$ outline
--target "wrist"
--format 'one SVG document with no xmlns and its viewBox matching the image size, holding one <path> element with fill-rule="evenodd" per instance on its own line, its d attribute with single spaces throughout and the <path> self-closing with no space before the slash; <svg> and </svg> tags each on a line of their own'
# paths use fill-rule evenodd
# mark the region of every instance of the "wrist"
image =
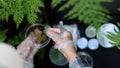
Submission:
<svg viewBox="0 0 120 68">
<path fill-rule="evenodd" d="M 61 51 L 68 61 L 71 62 L 72 60 L 73 59 L 77 57 L 78 57 L 77 53 L 73 45 L 68 45 L 68 46 L 61 49 Z"/>
</svg>

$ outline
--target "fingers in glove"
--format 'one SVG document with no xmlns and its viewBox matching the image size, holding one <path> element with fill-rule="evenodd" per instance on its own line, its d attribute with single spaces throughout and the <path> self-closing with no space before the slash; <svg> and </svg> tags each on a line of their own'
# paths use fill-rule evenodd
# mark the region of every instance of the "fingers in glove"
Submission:
<svg viewBox="0 0 120 68">
<path fill-rule="evenodd" d="M 25 59 L 28 55 L 30 51 L 31 47 L 33 43 L 33 42 L 30 37 L 30 36 L 26 38 L 17 48 L 17 50 L 22 58 Z"/>
<path fill-rule="evenodd" d="M 59 33 L 60 35 L 61 32 L 59 28 L 49 28 L 48 30 L 52 31 L 53 32 Z"/>
<path fill-rule="evenodd" d="M 47 36 L 53 39 L 53 41 L 55 41 L 60 38 L 60 34 L 59 31 L 61 30 L 55 29 L 55 30 L 51 28 L 49 30 L 48 28 L 47 35 Z M 58 30 L 58 31 L 57 32 L 57 30 Z"/>
<path fill-rule="evenodd" d="M 34 56 L 37 52 L 39 48 L 39 46 L 38 48 L 39 44 L 33 44 L 32 48 L 31 46 L 30 52 L 28 56 L 29 59 L 33 59 Z"/>
</svg>

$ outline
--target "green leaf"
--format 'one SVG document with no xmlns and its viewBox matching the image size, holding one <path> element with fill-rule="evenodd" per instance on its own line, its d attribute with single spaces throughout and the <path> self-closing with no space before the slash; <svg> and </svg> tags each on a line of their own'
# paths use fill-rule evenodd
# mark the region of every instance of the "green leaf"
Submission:
<svg viewBox="0 0 120 68">
<path fill-rule="evenodd" d="M 70 8 L 70 11 L 69 9 L 68 13 L 65 14 L 63 18 L 70 19 L 75 19 L 75 18 L 79 20 L 80 21 L 82 21 L 82 23 L 90 25 L 90 24 L 94 24 L 95 27 L 98 27 L 98 25 L 94 23 L 104 24 L 102 23 L 106 23 L 110 20 L 109 19 L 113 18 L 109 15 L 108 16 L 109 12 L 108 9 L 102 6 L 101 3 L 106 2 L 113 2 L 113 0 L 69 0 L 64 3 L 63 4 L 58 10 L 59 11 L 63 11 L 67 9 L 65 8 Z M 57 4 L 61 2 L 62 1 L 53 0 L 51 1 L 55 3 L 54 4 Z M 53 4 L 51 5 L 54 6 Z"/>
<path fill-rule="evenodd" d="M 117 23 L 117 24 L 120 28 L 120 23 L 118 22 Z"/>
<path fill-rule="evenodd" d="M 116 33 L 111 33 L 109 32 L 107 36 L 107 38 L 108 38 L 112 41 L 110 43 L 114 46 L 116 46 L 119 50 L 120 48 L 120 31 L 115 30 Z"/>
<path fill-rule="evenodd" d="M 10 44 L 15 45 L 20 43 L 24 38 L 23 35 L 24 35 L 23 31 L 21 34 L 22 29 L 21 31 L 22 28 L 19 28 L 19 26 L 21 23 L 24 24 L 23 22 L 29 22 L 26 24 L 31 24 L 36 23 L 36 21 L 40 19 L 42 21 L 41 19 L 43 18 L 39 17 L 38 19 L 38 15 L 41 16 L 42 14 L 42 10 L 40 10 L 44 7 L 45 7 L 43 2 L 45 1 L 42 0 L 0 0 L 0 24 L 1 22 L 0 26 L 0 41 L 8 41 Z M 14 38 L 9 37 L 9 34 L 7 38 L 6 32 L 7 33 L 8 32 L 3 30 L 7 30 L 5 29 L 9 27 L 1 27 L 3 24 L 1 23 L 5 23 L 3 21 L 9 22 L 6 24 L 9 26 L 10 23 L 11 25 L 11 22 L 14 22 L 14 25 L 15 23 L 17 28 L 14 29 L 19 31 L 19 34 L 16 35 L 16 33 L 12 35 L 13 37 Z M 25 27 L 26 29 L 26 25 L 24 25 Z M 11 30 L 10 28 L 9 30 Z M 12 19 L 14 20 L 11 20 Z M 28 20 L 25 20 L 26 19 Z"/>
<path fill-rule="evenodd" d="M 28 13 L 27 16 L 27 20 L 28 20 L 30 24 L 32 24 L 36 23 L 37 18 L 38 18 L 36 14 L 34 13 Z"/>
<path fill-rule="evenodd" d="M 33 23 L 33 22 L 37 21 L 38 16 L 37 15 L 36 13 L 40 13 L 40 15 L 42 11 L 38 8 L 40 7 L 44 7 L 43 1 L 41 0 L 0 0 L 0 21 L 6 20 L 8 22 L 9 17 L 12 16 L 13 16 L 13 21 L 14 19 L 17 28 L 19 28 L 19 26 L 22 22 L 24 17 L 25 18 L 27 15 L 27 19 L 29 23 Z"/>
<path fill-rule="evenodd" d="M 53 0 L 51 4 L 53 8 L 55 7 L 63 1 L 61 0 Z"/>
<path fill-rule="evenodd" d="M 20 23 L 22 22 L 24 17 L 24 13 L 19 10 L 15 10 L 17 11 L 15 12 L 13 18 L 14 16 L 14 20 L 16 23 L 17 28 L 19 28 Z"/>
</svg>

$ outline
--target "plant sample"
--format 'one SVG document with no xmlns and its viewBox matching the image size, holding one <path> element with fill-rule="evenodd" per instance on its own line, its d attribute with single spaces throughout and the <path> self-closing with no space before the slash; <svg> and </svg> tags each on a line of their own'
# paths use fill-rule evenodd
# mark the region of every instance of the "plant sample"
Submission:
<svg viewBox="0 0 120 68">
<path fill-rule="evenodd" d="M 114 42 L 109 42 L 114 46 L 116 46 L 119 50 L 120 48 L 120 30 L 118 31 L 114 30 L 116 31 L 116 34 L 110 33 L 107 35 L 108 38 L 112 41 Z M 117 24 L 119 27 L 120 29 L 120 23 L 118 21 Z M 116 9 L 119 11 L 120 11 L 120 8 Z"/>
<path fill-rule="evenodd" d="M 114 46 L 116 46 L 119 50 L 120 48 L 120 29 L 119 31 L 115 30 L 116 33 L 112 33 L 108 32 L 110 33 L 106 36 L 113 42 L 109 42 Z M 119 28 L 120 27 L 120 23 L 118 23 Z"/>
</svg>

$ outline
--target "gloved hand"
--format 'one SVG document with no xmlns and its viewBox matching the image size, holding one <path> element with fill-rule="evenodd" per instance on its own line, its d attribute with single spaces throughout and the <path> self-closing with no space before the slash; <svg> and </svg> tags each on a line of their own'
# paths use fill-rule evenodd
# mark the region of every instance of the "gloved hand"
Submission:
<svg viewBox="0 0 120 68">
<path fill-rule="evenodd" d="M 62 31 L 58 28 L 48 28 L 46 32 L 47 36 L 51 38 L 52 38 L 52 39 L 56 44 L 55 43 L 55 48 L 56 48 L 61 52 L 62 52 L 65 57 L 66 57 L 69 62 L 74 58 L 77 57 L 76 50 L 75 50 L 73 41 L 72 36 L 70 32 L 64 29 L 63 33 L 60 32 Z"/>
<path fill-rule="evenodd" d="M 64 32 L 62 34 L 59 28 L 47 28 L 49 29 L 45 32 L 47 32 L 47 36 L 51 38 L 52 38 L 52 39 L 56 44 L 55 43 L 55 48 L 59 49 L 59 50 L 65 47 L 70 44 L 71 45 L 73 45 L 73 41 L 72 36 L 70 32 L 64 29 Z"/>
<path fill-rule="evenodd" d="M 37 51 L 38 51 L 40 44 L 39 44 L 41 40 L 41 36 L 42 32 L 40 31 L 36 31 L 35 29 L 35 32 L 32 32 L 19 46 L 18 44 L 17 50 L 20 55 L 24 60 L 24 65 L 25 63 L 24 68 L 33 68 L 34 64 L 33 66 L 33 58 Z"/>
</svg>

